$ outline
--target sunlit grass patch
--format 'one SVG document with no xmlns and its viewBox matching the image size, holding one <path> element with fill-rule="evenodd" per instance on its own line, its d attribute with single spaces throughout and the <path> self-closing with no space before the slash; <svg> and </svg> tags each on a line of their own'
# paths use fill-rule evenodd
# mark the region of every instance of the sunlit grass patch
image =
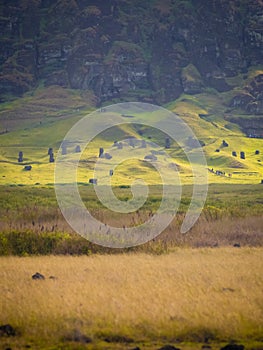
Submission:
<svg viewBox="0 0 263 350">
<path fill-rule="evenodd" d="M 109 338 L 118 342 L 122 339 L 127 343 L 129 338 L 132 342 L 170 342 L 179 341 L 202 342 L 206 338 L 217 342 L 235 339 L 242 341 L 261 340 L 263 312 L 261 305 L 262 277 L 262 248 L 223 248 L 221 249 L 179 249 L 167 255 L 155 256 L 143 254 L 136 254 L 80 257 L 69 257 L 1 258 L 1 293 L 6 295 L 5 300 L 1 299 L 1 308 L 0 323 L 9 323 L 19 330 L 22 338 L 36 343 L 41 340 L 44 345 L 60 342 L 75 329 L 91 338 L 93 343 Z M 43 281 L 33 281 L 30 276 L 37 271 L 41 272 L 47 278 Z M 55 279 L 48 278 L 53 275 Z"/>
</svg>

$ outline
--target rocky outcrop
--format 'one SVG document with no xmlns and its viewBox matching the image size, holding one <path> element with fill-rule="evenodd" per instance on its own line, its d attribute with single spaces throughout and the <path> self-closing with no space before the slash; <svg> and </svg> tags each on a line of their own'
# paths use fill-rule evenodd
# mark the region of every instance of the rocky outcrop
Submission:
<svg viewBox="0 0 263 350">
<path fill-rule="evenodd" d="M 263 114 L 263 74 L 259 74 L 254 77 L 250 83 L 243 88 L 243 92 L 239 93 L 235 96 L 233 98 L 230 103 L 230 107 L 232 107 L 236 108 L 236 107 L 240 108 L 245 112 L 248 114 L 261 115 Z"/>
<path fill-rule="evenodd" d="M 225 118 L 231 122 L 236 123 L 242 128 L 242 129 L 246 134 L 247 136 L 255 138 L 263 138 L 263 121 L 262 116 L 244 116 L 243 118 L 241 117 L 227 117 Z"/>
<path fill-rule="evenodd" d="M 41 82 L 47 86 L 54 85 L 76 89 L 91 90 L 96 94 L 99 102 L 116 98 L 132 99 L 162 103 L 175 99 L 183 92 L 191 94 L 200 93 L 207 85 L 221 92 L 232 89 L 225 78 L 245 72 L 253 65 L 262 64 L 263 48 L 263 3 L 257 0 L 242 1 L 234 0 L 230 2 L 226 0 L 212 1 L 200 0 L 139 2 L 141 1 L 111 0 L 106 1 L 98 0 L 41 0 L 10 1 L 4 0 L 0 6 L 0 68 L 0 95 L 4 101 L 8 94 L 20 95 L 36 86 Z M 254 98 L 246 104 L 248 113 L 262 114 L 262 95 L 253 88 L 253 92 L 244 92 Z M 245 97 L 239 96 L 234 102 L 243 108 L 243 101 Z M 256 82 L 257 88 L 262 90 L 261 83 Z"/>
</svg>

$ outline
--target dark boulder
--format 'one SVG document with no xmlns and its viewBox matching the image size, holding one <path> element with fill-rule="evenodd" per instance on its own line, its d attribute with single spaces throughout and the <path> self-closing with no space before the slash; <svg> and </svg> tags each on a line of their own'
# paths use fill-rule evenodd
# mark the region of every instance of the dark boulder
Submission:
<svg viewBox="0 0 263 350">
<path fill-rule="evenodd" d="M 144 160 L 157 161 L 157 157 L 154 155 L 146 155 L 144 158 Z"/>
<path fill-rule="evenodd" d="M 32 167 L 31 165 L 26 165 L 24 168 L 25 171 L 31 171 Z"/>
<path fill-rule="evenodd" d="M 104 156 L 105 159 L 110 160 L 112 157 L 113 156 L 108 153 L 105 153 Z"/>
<path fill-rule="evenodd" d="M 89 183 L 92 184 L 98 185 L 97 184 L 97 179 L 89 179 Z"/>
<path fill-rule="evenodd" d="M 1 325 L 0 328 L 0 337 L 3 336 L 15 336 L 16 334 L 16 332 L 14 328 L 9 324 L 4 324 L 6 325 Z"/>
<path fill-rule="evenodd" d="M 157 350 L 180 350 L 180 348 L 177 348 L 172 345 L 166 345 L 162 347 Z"/>
<path fill-rule="evenodd" d="M 45 278 L 45 276 L 38 272 L 36 272 L 33 276 L 32 274 L 32 279 L 37 280 L 44 280 Z"/>
</svg>

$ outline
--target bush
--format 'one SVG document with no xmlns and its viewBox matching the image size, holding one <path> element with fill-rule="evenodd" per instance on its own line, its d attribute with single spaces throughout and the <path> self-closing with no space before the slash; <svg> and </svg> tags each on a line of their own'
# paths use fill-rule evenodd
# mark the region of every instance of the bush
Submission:
<svg viewBox="0 0 263 350">
<path fill-rule="evenodd" d="M 34 255 L 66 254 L 80 255 L 81 254 L 89 254 L 90 250 L 90 243 L 86 240 L 80 236 L 67 234 L 57 233 L 37 233 L 30 231 L 19 232 L 17 231 L 12 231 L 10 232 L 6 232 L 0 233 L 0 255 L 20 255 L 18 256 Z"/>
</svg>

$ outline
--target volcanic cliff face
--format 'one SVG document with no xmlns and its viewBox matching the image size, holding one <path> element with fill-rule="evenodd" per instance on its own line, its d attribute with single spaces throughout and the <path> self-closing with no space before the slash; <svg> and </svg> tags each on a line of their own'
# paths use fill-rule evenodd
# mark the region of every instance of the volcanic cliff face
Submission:
<svg viewBox="0 0 263 350">
<path fill-rule="evenodd" d="M 40 84 L 48 85 L 58 85 L 75 89 L 92 90 L 97 97 L 98 103 L 118 97 L 158 103 L 162 103 L 175 99 L 183 92 L 194 94 L 198 93 L 208 86 L 221 92 L 232 89 L 225 79 L 246 72 L 252 66 L 263 65 L 263 0 L 106 0 L 12 0 L 2 0 L 0 7 L 0 45 L 1 49 L 0 62 L 0 93 L 2 101 L 9 95 L 20 95 Z M 259 114 L 263 113 L 262 83 L 260 76 L 256 82 L 257 89 L 252 85 L 248 91 L 231 102 L 245 109 L 249 108 Z"/>
</svg>

